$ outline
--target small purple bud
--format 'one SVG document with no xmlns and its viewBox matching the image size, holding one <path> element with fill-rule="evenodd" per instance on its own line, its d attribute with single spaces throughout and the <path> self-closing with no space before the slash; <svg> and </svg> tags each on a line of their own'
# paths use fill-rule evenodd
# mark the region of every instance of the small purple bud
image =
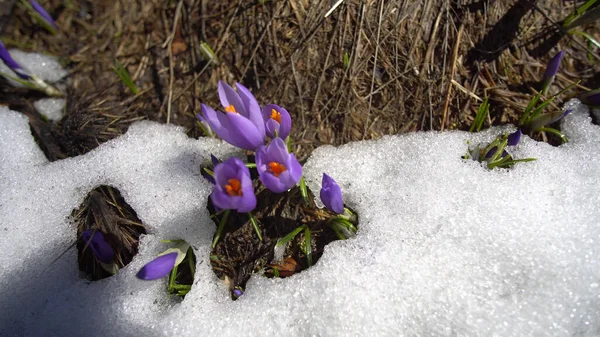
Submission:
<svg viewBox="0 0 600 337">
<path fill-rule="evenodd" d="M 273 139 L 278 137 L 284 139 L 289 135 L 291 128 L 291 118 L 287 110 L 277 105 L 273 104 L 269 104 L 262 108 L 262 115 L 265 122 L 265 127 L 266 133 L 269 137 Z"/>
<path fill-rule="evenodd" d="M 282 193 L 288 190 L 297 184 L 300 180 L 302 176 L 302 167 L 296 158 L 294 154 L 290 154 L 284 141 L 280 138 L 274 138 L 268 146 L 259 148 L 256 154 L 256 161 L 257 169 L 261 182 L 271 191 L 275 193 Z"/>
<path fill-rule="evenodd" d="M 95 257 L 101 262 L 106 264 L 111 263 L 115 255 L 114 251 L 110 244 L 106 241 L 102 232 L 93 230 L 87 230 L 82 233 L 82 239 L 84 243 L 91 249 Z"/>
<path fill-rule="evenodd" d="M 48 13 L 37 1 L 33 0 L 29 0 L 30 3 L 33 8 L 44 20 L 55 28 L 57 29 L 58 28 L 56 24 L 53 19 Z"/>
<path fill-rule="evenodd" d="M 322 187 L 320 193 L 320 197 L 322 201 L 328 209 L 339 214 L 344 214 L 344 208 L 341 189 L 334 179 L 323 172 L 322 183 Z"/>
<path fill-rule="evenodd" d="M 213 166 L 215 166 L 222 162 L 221 160 L 220 160 L 215 156 L 211 153 L 211 159 Z"/>
<path fill-rule="evenodd" d="M 543 92 L 546 93 L 548 88 L 553 81 L 555 77 L 558 72 L 559 67 L 565 51 L 561 51 L 555 55 L 550 61 L 546 69 L 542 79 L 542 84 Z"/>
<path fill-rule="evenodd" d="M 244 294 L 242 290 L 236 288 L 236 289 L 233 290 L 233 294 L 235 298 L 239 298 L 240 297 Z"/>
<path fill-rule="evenodd" d="M 580 99 L 584 104 L 594 106 L 600 106 L 600 90 L 597 89 L 584 94 L 580 96 Z"/>
<path fill-rule="evenodd" d="M 515 131 L 515 132 L 508 135 L 508 141 L 507 145 L 510 146 L 514 146 L 518 144 L 522 135 L 522 132 L 520 128 Z"/>
<path fill-rule="evenodd" d="M 215 184 L 216 182 L 213 175 L 212 175 L 208 172 L 206 168 L 202 168 L 201 171 L 201 175 L 210 182 L 210 183 Z"/>
<path fill-rule="evenodd" d="M 30 80 L 31 76 L 13 59 L 3 43 L 0 40 L 0 59 L 16 74 L 22 79 L 26 80 Z"/>
<path fill-rule="evenodd" d="M 175 266 L 176 259 L 178 254 L 175 252 L 173 252 L 168 254 L 162 255 L 156 258 L 147 264 L 137 273 L 136 277 L 143 280 L 154 280 L 159 279 L 165 276 L 170 273 Z"/>
</svg>

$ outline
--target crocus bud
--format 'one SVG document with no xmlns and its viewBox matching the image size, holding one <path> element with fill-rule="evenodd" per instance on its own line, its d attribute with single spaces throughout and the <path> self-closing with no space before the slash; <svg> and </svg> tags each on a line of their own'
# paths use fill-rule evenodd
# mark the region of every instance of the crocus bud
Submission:
<svg viewBox="0 0 600 337">
<path fill-rule="evenodd" d="M 339 214 L 344 214 L 344 207 L 342 198 L 342 194 L 340 186 L 336 183 L 334 179 L 327 174 L 323 173 L 322 182 L 322 187 L 320 193 L 320 197 L 322 201 L 328 209 Z"/>
</svg>

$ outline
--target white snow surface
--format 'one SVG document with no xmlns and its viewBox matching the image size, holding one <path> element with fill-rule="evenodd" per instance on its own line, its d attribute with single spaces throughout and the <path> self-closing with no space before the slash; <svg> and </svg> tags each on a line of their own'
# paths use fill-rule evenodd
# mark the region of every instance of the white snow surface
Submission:
<svg viewBox="0 0 600 337">
<path fill-rule="evenodd" d="M 58 61 L 56 57 L 37 53 L 29 53 L 16 49 L 12 49 L 8 51 L 15 61 L 30 73 L 49 83 L 53 83 L 59 81 L 67 75 L 67 71 L 64 70 Z M 6 73 L 17 78 L 17 75 L 7 66 L 2 62 L 0 62 L 0 72 Z M 11 84 L 22 87 L 20 83 L 10 80 Z"/>
<path fill-rule="evenodd" d="M 212 186 L 200 176 L 200 164 L 210 162 L 210 152 L 225 158 L 235 149 L 214 139 L 190 139 L 177 127 L 146 122 L 134 123 L 125 135 L 106 143 L 86 155 L 49 163 L 32 139 L 26 117 L 0 106 L 0 313 L 0 336 L 495 336 L 600 336 L 600 127 L 592 124 L 586 108 L 573 101 L 574 111 L 563 120 L 562 128 L 571 141 L 557 148 L 525 137 L 512 153 L 518 158 L 535 157 L 537 161 L 517 164 L 512 170 L 487 170 L 478 163 L 461 159 L 470 143 L 488 142 L 507 128 L 496 128 L 477 134 L 463 132 L 415 133 L 317 149 L 304 167 L 310 188 L 318 193 L 323 171 L 333 176 L 342 188 L 345 203 L 359 213 L 359 233 L 354 239 L 332 242 L 314 267 L 286 279 L 268 279 L 255 274 L 248 283 L 245 294 L 237 301 L 231 301 L 226 287 L 210 270 L 209 249 L 215 227 L 205 207 Z M 130 264 L 108 279 L 90 283 L 79 276 L 75 249 L 68 249 L 76 240 L 76 227 L 68 221 L 71 211 L 79 206 L 88 192 L 103 183 L 117 187 L 151 232 L 141 239 L 140 251 Z M 194 285 L 182 303 L 166 296 L 166 279 L 148 282 L 134 277 L 139 268 L 167 247 L 158 240 L 184 238 L 194 247 L 198 260 Z"/>
<path fill-rule="evenodd" d="M 53 121 L 57 121 L 61 120 L 63 116 L 63 112 L 66 102 L 64 98 L 43 98 L 35 102 L 34 101 L 34 106 L 38 112 L 44 116 L 49 120 Z"/>
</svg>

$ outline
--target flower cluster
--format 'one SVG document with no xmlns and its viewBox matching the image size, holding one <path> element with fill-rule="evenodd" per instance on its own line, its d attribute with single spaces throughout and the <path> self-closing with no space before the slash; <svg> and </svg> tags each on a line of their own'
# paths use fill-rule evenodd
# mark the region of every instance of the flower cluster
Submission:
<svg viewBox="0 0 600 337">
<path fill-rule="evenodd" d="M 561 111 L 543 112 L 558 95 L 553 95 L 542 101 L 542 97 L 546 95 L 558 72 L 561 61 L 564 55 L 564 51 L 560 51 L 550 60 L 542 77 L 541 85 L 541 89 L 537 94 L 533 96 L 525 110 L 519 122 L 518 128 L 514 133 L 501 135 L 489 144 L 480 144 L 473 149 L 469 148 L 468 152 L 463 158 L 467 159 L 469 158 L 486 164 L 490 170 L 496 167 L 505 168 L 511 167 L 515 162 L 523 162 L 535 160 L 534 158 L 519 159 L 515 160 L 506 150 L 506 146 L 516 146 L 519 142 L 523 134 L 531 135 L 537 132 L 544 132 L 553 134 L 561 138 L 562 142 L 566 142 L 566 137 L 558 130 L 550 127 L 551 124 L 559 121 L 571 112 L 571 110 Z M 478 110 L 473 124 L 470 129 L 471 132 L 480 130 L 484 120 L 489 112 L 489 105 L 487 97 Z M 592 92 L 585 96 L 592 101 L 599 99 L 593 95 L 596 93 Z"/>
<path fill-rule="evenodd" d="M 202 115 L 198 116 L 202 122 L 206 123 L 214 132 L 218 136 L 227 142 L 242 149 L 256 152 L 256 167 L 261 182 L 266 188 L 275 193 L 283 193 L 297 185 L 302 177 L 302 167 L 294 154 L 289 152 L 286 140 L 291 130 L 291 118 L 287 110 L 275 104 L 269 104 L 261 108 L 252 93 L 242 84 L 236 83 L 236 90 L 221 80 L 218 85 L 218 92 L 223 111 L 218 112 L 209 106 L 202 104 Z M 248 167 L 239 158 L 230 158 L 223 162 L 214 163 L 214 181 L 215 187 L 211 196 L 212 204 L 219 209 L 235 210 L 239 212 L 251 212 L 256 206 L 256 199 L 253 184 Z M 267 143 L 266 138 L 272 139 Z"/>
<path fill-rule="evenodd" d="M 302 166 L 294 154 L 289 151 L 290 134 L 292 123 L 289 111 L 275 104 L 268 104 L 261 107 L 252 93 L 243 84 L 235 83 L 235 89 L 221 80 L 218 84 L 218 92 L 222 108 L 217 110 L 202 103 L 202 114 L 197 115 L 204 129 L 210 128 L 211 132 L 230 144 L 247 151 L 254 152 L 255 163 L 246 163 L 240 158 L 232 157 L 222 161 L 211 155 L 212 167 L 202 169 L 202 175 L 214 185 L 210 198 L 216 212 L 222 216 L 213 243 L 213 247 L 217 244 L 231 211 L 246 213 L 256 232 L 258 238 L 262 240 L 261 231 L 252 212 L 257 206 L 257 194 L 265 189 L 275 194 L 282 194 L 299 185 L 304 200 L 308 200 Z M 342 238 L 348 238 L 356 233 L 356 228 L 349 219 L 350 211 L 344 207 L 341 189 L 334 179 L 327 174 L 323 174 L 322 186 L 320 197 L 325 207 L 337 215 L 327 215 L 329 226 Z M 139 279 L 148 280 L 158 279 L 174 271 L 182 261 L 189 246 L 175 250 L 171 249 L 162 253 L 154 260 L 144 266 L 137 275 Z M 310 237 L 309 228 L 302 224 L 286 237 L 280 244 L 288 242 L 302 230 Z M 255 169 L 259 182 L 253 180 L 250 169 Z M 243 291 L 239 289 L 233 291 L 234 298 L 241 296 Z M 311 254 L 307 253 L 309 260 Z"/>
</svg>

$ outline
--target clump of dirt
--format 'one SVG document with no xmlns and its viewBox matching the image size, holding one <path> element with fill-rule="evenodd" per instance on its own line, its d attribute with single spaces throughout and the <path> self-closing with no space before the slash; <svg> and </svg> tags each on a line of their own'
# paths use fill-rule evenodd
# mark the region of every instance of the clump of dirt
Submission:
<svg viewBox="0 0 600 337">
<path fill-rule="evenodd" d="M 261 274 L 268 277 L 289 277 L 314 265 L 322 255 L 326 245 L 340 238 L 328 223 L 337 215 L 329 210 L 316 208 L 313 194 L 309 191 L 307 200 L 303 199 L 299 186 L 283 194 L 276 194 L 265 188 L 257 194 L 257 208 L 252 212 L 257 221 L 262 240 L 258 236 L 254 227 L 247 214 L 233 212 L 227 217 L 222 238 L 213 249 L 210 256 L 212 268 L 216 275 L 227 283 L 231 290 L 233 300 L 238 297 L 235 290 L 244 289 L 249 278 L 254 274 Z M 299 231 L 289 242 L 276 249 L 277 241 L 304 225 L 305 229 Z M 224 214 L 213 216 L 213 220 L 218 228 Z M 208 209 L 215 215 L 214 208 L 209 200 Z M 358 220 L 355 216 L 351 221 L 356 227 Z"/>
<path fill-rule="evenodd" d="M 86 197 L 80 207 L 72 212 L 71 216 L 77 228 L 78 265 L 83 274 L 92 281 L 112 276 L 113 272 L 129 264 L 138 251 L 139 236 L 146 233 L 145 228 L 134 210 L 127 203 L 116 188 L 108 186 L 100 186 L 91 191 Z M 101 263 L 89 246 L 91 244 L 82 239 L 83 231 L 93 230 L 102 234 L 107 243 L 111 246 L 115 253 L 114 259 L 109 263 Z"/>
</svg>

